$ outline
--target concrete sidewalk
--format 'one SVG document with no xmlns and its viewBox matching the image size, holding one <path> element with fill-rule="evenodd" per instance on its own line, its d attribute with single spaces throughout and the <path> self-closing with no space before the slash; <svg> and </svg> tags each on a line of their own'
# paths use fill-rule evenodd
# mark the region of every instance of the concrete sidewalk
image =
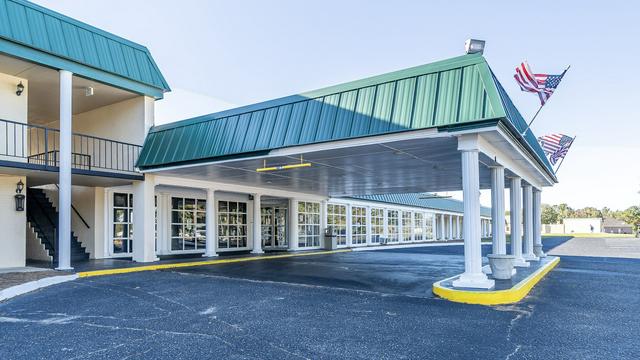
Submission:
<svg viewBox="0 0 640 360">
<path fill-rule="evenodd" d="M 72 280 L 78 277 L 77 275 L 69 272 L 63 272 L 45 268 L 27 267 L 19 268 L 8 268 L 0 270 L 0 302 L 22 294 L 30 292 L 51 285 Z"/>
</svg>

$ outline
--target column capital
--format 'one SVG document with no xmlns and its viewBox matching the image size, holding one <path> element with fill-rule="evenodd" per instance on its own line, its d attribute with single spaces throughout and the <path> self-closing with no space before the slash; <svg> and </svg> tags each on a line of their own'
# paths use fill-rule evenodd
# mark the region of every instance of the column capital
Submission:
<svg viewBox="0 0 640 360">
<path fill-rule="evenodd" d="M 466 134 L 458 136 L 458 150 L 462 152 L 479 152 L 479 139 L 478 134 Z"/>
</svg>

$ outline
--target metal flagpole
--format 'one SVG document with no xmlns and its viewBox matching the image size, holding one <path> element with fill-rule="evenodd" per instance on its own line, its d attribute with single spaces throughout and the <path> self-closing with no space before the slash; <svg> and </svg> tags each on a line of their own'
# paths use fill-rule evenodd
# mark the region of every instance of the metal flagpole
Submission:
<svg viewBox="0 0 640 360">
<path fill-rule="evenodd" d="M 534 115 L 533 117 L 528 124 L 526 128 L 521 134 L 523 137 L 526 133 L 530 128 L 532 124 L 537 117 L 544 105 L 545 104 L 542 104 Z M 563 72 L 561 76 L 564 77 L 564 75 L 569 69 L 571 65 L 569 65 Z"/>
<path fill-rule="evenodd" d="M 557 176 L 557 174 L 563 162 L 566 157 L 566 154 L 561 160 L 557 168 L 554 172 Z M 572 140 L 570 145 L 569 148 L 573 145 L 573 143 L 577 137 L 577 134 Z M 568 152 L 567 153 L 568 155 Z"/>
</svg>

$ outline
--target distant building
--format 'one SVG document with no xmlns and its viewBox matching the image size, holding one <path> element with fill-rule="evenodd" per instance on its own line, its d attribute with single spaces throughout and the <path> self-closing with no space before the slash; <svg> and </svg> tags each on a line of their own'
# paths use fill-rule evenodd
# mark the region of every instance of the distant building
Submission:
<svg viewBox="0 0 640 360">
<path fill-rule="evenodd" d="M 633 230 L 633 226 L 628 224 L 625 222 L 617 219 L 611 218 L 606 218 L 602 224 L 603 232 L 607 233 L 624 234 L 632 234 Z"/>
<path fill-rule="evenodd" d="M 603 221 L 602 218 L 566 218 L 563 220 L 564 228 L 564 232 L 568 234 L 573 233 L 602 233 L 602 225 Z"/>
</svg>

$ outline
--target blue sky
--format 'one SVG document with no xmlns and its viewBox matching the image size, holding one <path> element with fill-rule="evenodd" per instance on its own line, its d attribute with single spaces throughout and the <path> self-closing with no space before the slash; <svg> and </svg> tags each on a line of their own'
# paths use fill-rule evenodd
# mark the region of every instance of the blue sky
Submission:
<svg viewBox="0 0 640 360">
<path fill-rule="evenodd" d="M 570 63 L 570 71 L 533 126 L 536 136 L 554 131 L 579 136 L 559 174 L 560 184 L 544 192 L 543 201 L 549 203 L 566 202 L 575 207 L 589 206 L 621 208 L 640 204 L 640 92 L 633 67 L 640 54 L 640 27 L 637 23 L 640 5 L 629 1 L 584 2 L 580 1 L 523 2 L 435 1 L 235 1 L 185 0 L 179 1 L 111 0 L 107 1 L 37 0 L 39 4 L 147 46 L 176 93 L 197 93 L 183 112 L 186 117 L 234 104 L 241 105 L 287 95 L 463 54 L 463 40 L 472 37 L 487 40 L 485 55 L 494 71 L 526 118 L 535 114 L 538 104 L 535 96 L 520 92 L 512 77 L 514 67 L 526 58 L 535 72 L 559 73 Z M 180 117 L 181 111 L 173 110 L 170 116 Z"/>
</svg>

